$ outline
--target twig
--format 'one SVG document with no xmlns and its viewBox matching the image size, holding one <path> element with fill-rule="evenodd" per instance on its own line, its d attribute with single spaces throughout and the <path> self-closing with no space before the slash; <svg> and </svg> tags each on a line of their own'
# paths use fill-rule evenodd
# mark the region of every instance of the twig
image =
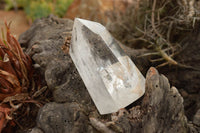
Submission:
<svg viewBox="0 0 200 133">
<path fill-rule="evenodd" d="M 167 41 L 170 41 L 170 36 L 172 28 L 173 22 L 171 21 L 169 25 L 168 31 L 167 34 Z"/>
<path fill-rule="evenodd" d="M 153 1 L 152 12 L 151 19 L 152 27 L 154 31 L 158 36 L 159 37 L 167 44 L 170 46 L 169 42 L 166 41 L 163 37 L 157 30 L 155 24 L 155 10 L 156 4 L 156 0 Z"/>
<path fill-rule="evenodd" d="M 189 69 L 196 71 L 200 71 L 200 68 L 197 68 L 190 66 L 182 64 L 177 64 L 178 67 Z"/>
<path fill-rule="evenodd" d="M 188 13 L 188 17 L 193 17 L 195 13 L 194 8 L 194 1 L 196 0 L 190 0 L 189 3 L 189 8 L 188 6 L 189 10 Z"/>
<path fill-rule="evenodd" d="M 161 47 L 157 47 L 157 50 L 160 54 L 168 63 L 173 65 L 177 65 L 178 63 L 164 52 L 164 51 L 159 48 Z"/>
<path fill-rule="evenodd" d="M 97 130 L 102 133 L 114 133 L 114 131 L 110 130 L 105 124 L 96 119 L 92 117 L 93 118 L 89 118 L 92 126 Z"/>
<path fill-rule="evenodd" d="M 141 57 L 154 55 L 159 55 L 159 52 L 153 52 L 151 53 L 147 53 L 136 57 Z"/>
<path fill-rule="evenodd" d="M 165 66 L 169 64 L 169 62 L 166 62 L 159 65 L 155 67 L 158 68 Z"/>
<path fill-rule="evenodd" d="M 121 23 L 117 23 L 128 32 L 129 32 L 132 37 L 136 37 L 135 36 L 131 30 L 130 32 L 130 28 L 129 28 L 125 25 L 120 22 Z"/>
<path fill-rule="evenodd" d="M 155 24 L 155 10 L 156 4 L 156 0 L 154 0 L 153 3 L 152 9 L 152 13 L 151 17 L 152 27 L 155 33 L 161 38 L 163 38 L 161 34 L 160 36 L 160 34 L 157 30 Z"/>
<path fill-rule="evenodd" d="M 136 28 L 136 30 L 137 30 L 145 35 L 146 35 L 146 33 L 136 26 L 135 28 Z M 154 40 L 154 38 L 151 35 L 147 34 L 147 36 Z M 149 40 L 143 39 L 143 40 L 146 40 L 146 42 L 150 42 Z M 154 44 L 154 43 L 151 43 L 151 44 Z M 142 38 L 141 38 L 142 39 Z"/>
<path fill-rule="evenodd" d="M 35 98 L 39 96 L 44 92 L 47 90 L 47 86 L 45 86 L 35 92 L 32 96 L 32 98 Z"/>
<path fill-rule="evenodd" d="M 182 2 L 183 6 L 187 7 L 188 3 L 187 5 L 187 0 L 182 0 Z"/>
<path fill-rule="evenodd" d="M 151 62 L 155 62 L 162 61 L 165 59 L 163 58 L 159 58 L 157 59 L 150 59 Z"/>
<path fill-rule="evenodd" d="M 17 120 L 13 119 L 15 123 L 19 126 L 20 129 L 25 129 L 23 127 Z"/>
</svg>

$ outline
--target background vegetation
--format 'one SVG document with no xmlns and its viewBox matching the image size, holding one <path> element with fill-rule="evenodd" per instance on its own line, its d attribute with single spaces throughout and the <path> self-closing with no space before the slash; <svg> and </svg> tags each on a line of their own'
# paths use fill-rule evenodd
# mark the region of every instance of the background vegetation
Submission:
<svg viewBox="0 0 200 133">
<path fill-rule="evenodd" d="M 9 10 L 14 8 L 16 11 L 18 8 L 22 8 L 24 9 L 26 14 L 29 19 L 34 20 L 38 18 L 45 17 L 49 15 L 49 14 L 53 14 L 59 16 L 59 17 L 63 17 L 65 14 L 69 6 L 73 1 L 74 0 L 5 0 L 6 4 L 5 10 Z"/>
<path fill-rule="evenodd" d="M 172 65 L 187 68 L 198 70 L 190 66 L 183 65 L 182 63 L 176 61 L 175 58 L 181 51 L 183 51 L 186 46 L 183 46 L 183 43 L 187 36 L 188 36 L 197 29 L 200 24 L 200 14 L 199 10 L 200 5 L 199 1 L 191 0 L 175 0 L 177 1 L 171 0 L 138 0 L 137 2 L 129 7 L 126 12 L 121 14 L 114 12 L 109 16 L 112 21 L 110 30 L 117 39 L 131 47 L 138 48 L 143 48 L 143 47 L 147 49 L 151 52 L 145 54 L 144 56 L 149 56 L 152 63 L 157 64 L 157 67 L 162 67 L 166 65 Z"/>
</svg>

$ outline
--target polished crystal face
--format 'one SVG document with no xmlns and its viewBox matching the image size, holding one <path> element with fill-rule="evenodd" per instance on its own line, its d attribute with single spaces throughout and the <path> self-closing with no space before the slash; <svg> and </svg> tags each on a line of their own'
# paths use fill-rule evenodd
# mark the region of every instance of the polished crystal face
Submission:
<svg viewBox="0 0 200 133">
<path fill-rule="evenodd" d="M 106 29 L 104 26 L 98 23 L 77 18 L 75 18 L 72 34 L 72 39 L 70 49 L 70 55 L 85 85 L 88 90 L 90 95 L 94 102 L 100 114 L 105 114 L 112 113 L 117 111 L 121 108 L 123 108 L 135 101 L 143 95 L 145 91 L 145 79 L 135 65 L 131 60 L 123 51 L 117 42 Z"/>
</svg>

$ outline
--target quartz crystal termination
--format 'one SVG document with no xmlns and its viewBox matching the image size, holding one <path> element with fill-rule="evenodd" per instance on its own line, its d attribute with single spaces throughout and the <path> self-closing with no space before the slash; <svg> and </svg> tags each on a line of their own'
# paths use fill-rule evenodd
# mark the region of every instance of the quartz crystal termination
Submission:
<svg viewBox="0 0 200 133">
<path fill-rule="evenodd" d="M 123 51 L 117 42 L 106 29 L 104 26 L 98 23 L 77 18 L 75 18 L 72 34 L 72 37 L 70 49 L 70 55 L 84 83 L 100 114 L 106 114 L 116 112 L 121 108 L 123 108 L 135 101 L 143 95 L 145 91 L 145 79 L 135 65 L 131 60 Z"/>
</svg>

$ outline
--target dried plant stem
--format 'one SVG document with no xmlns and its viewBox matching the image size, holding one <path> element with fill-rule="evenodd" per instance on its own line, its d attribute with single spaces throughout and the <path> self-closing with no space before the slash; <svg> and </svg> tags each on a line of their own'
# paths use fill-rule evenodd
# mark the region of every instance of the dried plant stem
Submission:
<svg viewBox="0 0 200 133">
<path fill-rule="evenodd" d="M 156 28 L 155 23 L 155 15 L 156 1 L 158 0 L 154 0 L 153 3 L 152 10 L 151 19 L 152 27 L 154 31 L 157 35 L 159 37 L 167 44 L 168 44 L 169 47 L 170 45 L 170 43 L 164 39 L 162 35 L 160 34 Z"/>
<path fill-rule="evenodd" d="M 195 13 L 194 4 L 195 0 L 190 0 L 189 3 L 189 10 L 188 8 L 189 12 L 188 10 L 189 14 L 188 12 L 188 17 L 193 17 Z"/>
<path fill-rule="evenodd" d="M 188 66 L 180 63 L 175 59 L 175 55 L 179 54 L 185 47 L 180 46 L 185 42 L 182 40 L 188 38 L 188 36 L 194 29 L 200 21 L 200 17 L 199 9 L 196 5 L 197 1 L 193 0 L 179 0 L 175 1 L 171 0 L 153 0 L 141 1 L 141 5 L 139 0 L 134 0 L 138 3 L 134 5 L 129 9 L 128 9 L 126 13 L 120 17 L 114 18 L 113 22 L 124 32 L 122 33 L 129 34 L 123 38 L 121 38 L 121 34 L 117 34 L 123 43 L 124 41 L 129 47 L 141 45 L 138 43 L 142 42 L 142 47 L 148 48 L 150 52 L 144 54 L 138 57 L 147 56 L 154 56 L 149 60 L 155 63 L 159 63 L 158 68 L 166 65 L 171 65 L 180 67 L 188 69 L 199 70 L 198 68 L 193 68 L 192 66 Z M 137 18 L 137 21 L 129 21 L 135 19 L 133 18 Z M 112 29 L 115 31 L 118 33 L 118 30 Z"/>
<path fill-rule="evenodd" d="M 173 65 L 177 65 L 178 63 L 168 55 L 159 47 L 158 46 L 157 50 L 160 54 L 168 63 Z"/>
<path fill-rule="evenodd" d="M 94 118 L 90 118 L 91 125 L 98 131 L 102 133 L 115 133 L 109 129 L 106 125 L 107 124 L 105 124 Z"/>
<path fill-rule="evenodd" d="M 151 20 L 152 27 L 154 31 L 157 35 L 159 37 L 166 43 L 169 45 L 167 46 L 171 46 L 171 45 L 168 41 L 164 39 L 162 35 L 157 31 L 155 24 L 155 12 L 156 4 L 157 0 L 154 0 L 153 3 L 152 9 Z M 166 51 L 165 53 L 161 48 L 162 47 L 158 45 L 157 44 L 156 49 L 160 54 L 162 57 L 163 58 L 168 62 L 166 63 L 164 63 L 164 65 L 170 64 L 175 65 L 179 64 L 167 54 L 166 55 Z M 163 64 L 162 64 L 159 66 L 163 66 Z M 169 34 L 168 37 L 169 39 Z"/>
</svg>

